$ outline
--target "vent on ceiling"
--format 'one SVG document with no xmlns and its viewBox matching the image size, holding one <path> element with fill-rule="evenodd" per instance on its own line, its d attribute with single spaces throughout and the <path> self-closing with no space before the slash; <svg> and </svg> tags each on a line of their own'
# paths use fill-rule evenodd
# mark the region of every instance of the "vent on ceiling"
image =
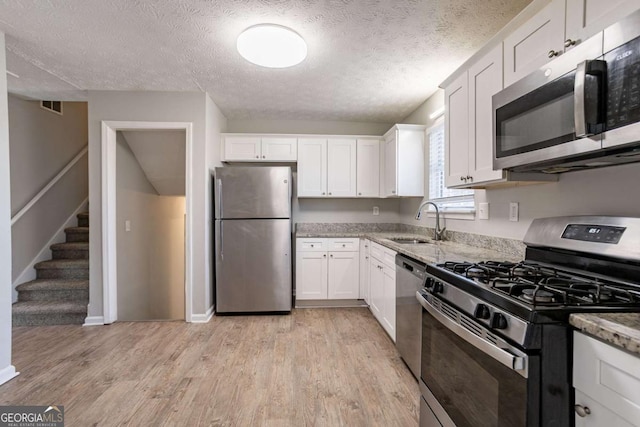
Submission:
<svg viewBox="0 0 640 427">
<path fill-rule="evenodd" d="M 55 113 L 61 115 L 63 114 L 62 103 L 62 101 L 41 101 L 41 107 L 44 109 Z"/>
</svg>

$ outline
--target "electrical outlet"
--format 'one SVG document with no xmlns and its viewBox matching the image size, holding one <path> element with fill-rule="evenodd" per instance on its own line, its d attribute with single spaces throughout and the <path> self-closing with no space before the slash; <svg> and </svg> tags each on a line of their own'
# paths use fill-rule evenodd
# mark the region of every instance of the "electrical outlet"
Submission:
<svg viewBox="0 0 640 427">
<path fill-rule="evenodd" d="M 509 205 L 509 221 L 516 222 L 520 221 L 519 220 L 519 203 L 517 202 L 511 202 Z"/>
<path fill-rule="evenodd" d="M 373 209 L 373 214 L 374 216 L 378 216 L 379 214 L 379 208 L 378 206 L 374 206 Z"/>
<path fill-rule="evenodd" d="M 488 220 L 489 218 L 489 203 L 479 203 L 479 219 L 484 220 Z"/>
<path fill-rule="evenodd" d="M 131 230 L 131 221 L 129 220 L 125 220 L 125 230 L 126 232 L 130 232 Z"/>
</svg>

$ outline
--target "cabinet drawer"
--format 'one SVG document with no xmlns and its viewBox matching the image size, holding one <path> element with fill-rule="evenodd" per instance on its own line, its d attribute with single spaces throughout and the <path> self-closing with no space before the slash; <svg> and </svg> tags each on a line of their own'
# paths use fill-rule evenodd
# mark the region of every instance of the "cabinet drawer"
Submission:
<svg viewBox="0 0 640 427">
<path fill-rule="evenodd" d="M 574 359 L 573 386 L 603 406 L 608 408 L 626 420 L 640 420 L 640 414 L 640 358 L 619 349 L 578 332 L 574 332 Z"/>
<path fill-rule="evenodd" d="M 322 251 L 327 252 L 327 238 L 299 238 L 296 243 L 297 243 L 296 251 L 304 251 L 308 252 L 313 251 Z"/>
<path fill-rule="evenodd" d="M 395 271 L 396 268 L 395 261 L 396 252 L 390 249 L 384 247 L 383 252 L 383 263 L 392 270 Z"/>
<path fill-rule="evenodd" d="M 384 250 L 385 248 L 377 243 L 373 242 L 371 242 L 370 249 L 370 256 L 379 260 L 382 261 L 384 260 Z"/>
<path fill-rule="evenodd" d="M 328 251 L 340 251 L 359 252 L 359 238 L 341 238 L 337 239 L 328 239 Z"/>
<path fill-rule="evenodd" d="M 577 389 L 575 395 L 575 404 L 589 409 L 589 414 L 583 417 L 576 415 L 575 418 L 575 427 L 600 427 L 604 426 L 613 427 L 633 427 L 633 425 L 625 420 L 621 417 L 592 399 Z"/>
</svg>

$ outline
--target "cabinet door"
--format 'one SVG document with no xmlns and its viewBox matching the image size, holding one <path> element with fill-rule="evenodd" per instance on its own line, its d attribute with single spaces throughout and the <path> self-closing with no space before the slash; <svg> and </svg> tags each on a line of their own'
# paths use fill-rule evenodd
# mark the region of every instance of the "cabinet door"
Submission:
<svg viewBox="0 0 640 427">
<path fill-rule="evenodd" d="M 377 140 L 357 140 L 357 164 L 356 168 L 357 172 L 356 184 L 358 197 L 379 197 L 380 163 L 380 142 Z"/>
<path fill-rule="evenodd" d="M 575 390 L 575 404 L 589 409 L 590 413 L 583 417 L 576 415 L 575 418 L 575 427 L 600 427 L 604 426 L 611 427 L 633 427 L 633 425 L 611 410 L 600 404 L 579 390 Z"/>
<path fill-rule="evenodd" d="M 423 126 L 418 129 L 405 129 L 401 128 L 397 130 L 396 151 L 396 195 L 407 197 L 424 197 L 424 144 L 425 130 Z"/>
<path fill-rule="evenodd" d="M 327 143 L 327 148 L 328 158 L 327 163 L 328 167 L 327 172 L 327 188 L 328 196 L 333 197 L 356 197 L 356 139 L 346 138 L 342 139 L 329 139 Z"/>
<path fill-rule="evenodd" d="M 453 187 L 463 185 L 468 174 L 469 144 L 469 108 L 468 85 L 468 74 L 464 73 L 445 89 L 445 187 Z"/>
<path fill-rule="evenodd" d="M 327 140 L 318 138 L 300 138 L 298 141 L 298 156 L 297 193 L 298 197 L 326 197 L 327 187 Z"/>
<path fill-rule="evenodd" d="M 572 42 L 576 45 L 610 25 L 623 18 L 640 7 L 640 2 L 636 0 L 567 0 L 566 30 L 565 38 L 568 44 Z M 568 48 L 573 47 L 570 44 Z"/>
<path fill-rule="evenodd" d="M 328 275 L 328 299 L 357 299 L 359 296 L 359 256 L 358 252 L 329 252 Z"/>
<path fill-rule="evenodd" d="M 296 255 L 296 300 L 319 299 L 327 299 L 328 268 L 327 253 L 319 252 L 302 252 L 298 251 Z"/>
<path fill-rule="evenodd" d="M 369 302 L 371 311 L 378 321 L 382 324 L 382 311 L 384 300 L 384 291 L 383 287 L 384 283 L 383 264 L 382 262 L 374 258 L 370 258 L 370 298 Z"/>
<path fill-rule="evenodd" d="M 369 301 L 370 266 L 369 249 L 370 245 L 370 241 L 366 239 L 361 239 L 360 242 L 360 279 L 359 277 L 360 285 L 359 298 L 364 300 L 368 305 Z"/>
<path fill-rule="evenodd" d="M 394 342 L 396 341 L 396 289 L 395 270 L 385 266 L 383 269 L 383 303 L 382 322 L 384 327 Z"/>
<path fill-rule="evenodd" d="M 505 87 L 510 85 L 551 60 L 551 51 L 558 54 L 562 54 L 564 47 L 565 0 L 554 0 L 545 7 L 537 14 L 504 39 L 504 79 Z"/>
<path fill-rule="evenodd" d="M 493 171 L 493 129 L 492 96 L 503 89 L 503 66 L 502 45 L 499 45 L 470 68 L 468 72 L 470 109 L 469 110 L 469 157 L 468 161 L 469 175 L 473 184 L 501 179 L 503 175 L 502 170 Z"/>
<path fill-rule="evenodd" d="M 397 195 L 397 134 L 397 130 L 386 138 L 384 148 L 384 197 L 392 197 Z"/>
<path fill-rule="evenodd" d="M 261 150 L 262 154 L 261 159 L 268 161 L 297 161 L 297 138 L 291 137 L 262 137 L 262 148 Z"/>
<path fill-rule="evenodd" d="M 259 161 L 261 158 L 261 137 L 245 136 L 224 136 L 224 161 Z"/>
</svg>

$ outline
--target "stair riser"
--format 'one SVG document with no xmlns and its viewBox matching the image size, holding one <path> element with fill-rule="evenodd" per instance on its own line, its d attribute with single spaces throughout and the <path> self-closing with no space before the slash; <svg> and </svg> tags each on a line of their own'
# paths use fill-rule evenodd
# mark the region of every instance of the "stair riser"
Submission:
<svg viewBox="0 0 640 427">
<path fill-rule="evenodd" d="M 74 279 L 89 280 L 89 269 L 79 268 L 81 269 L 37 269 L 37 279 Z"/>
<path fill-rule="evenodd" d="M 66 233 L 66 242 L 70 243 L 81 242 L 89 242 L 89 233 Z"/>
<path fill-rule="evenodd" d="M 78 218 L 78 227 L 89 227 L 89 218 Z"/>
<path fill-rule="evenodd" d="M 53 259 L 89 259 L 89 250 L 52 250 L 52 255 Z"/>
<path fill-rule="evenodd" d="M 89 296 L 89 292 L 87 288 L 86 290 L 43 290 L 19 291 L 18 296 L 18 301 L 86 301 L 88 304 Z"/>
<path fill-rule="evenodd" d="M 50 314 L 14 314 L 12 326 L 38 326 L 55 325 L 78 324 L 83 324 L 86 317 L 86 313 L 58 313 L 54 314 L 48 313 Z"/>
</svg>

